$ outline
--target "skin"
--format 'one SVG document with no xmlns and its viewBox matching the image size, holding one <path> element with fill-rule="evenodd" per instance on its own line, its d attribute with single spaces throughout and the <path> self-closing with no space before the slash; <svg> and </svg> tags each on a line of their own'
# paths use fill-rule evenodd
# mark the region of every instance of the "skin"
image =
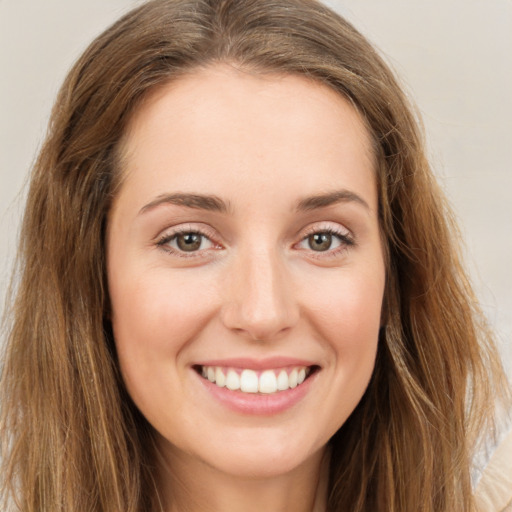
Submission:
<svg viewBox="0 0 512 512">
<path fill-rule="evenodd" d="M 327 442 L 359 403 L 374 369 L 385 279 L 385 269 L 377 211 L 377 190 L 369 136 L 359 114 L 345 99 L 327 87 L 302 77 L 251 74 L 225 64 L 198 70 L 152 93 L 134 114 L 123 142 L 123 184 L 110 213 L 107 237 L 108 273 L 114 335 L 123 377 L 131 397 L 156 431 L 159 465 L 158 478 L 165 510 L 319 511 L 325 509 Z M 200 361 L 237 357 L 259 360 L 272 356 L 298 357 L 314 363 L 319 370 L 310 378 L 308 391 L 296 404 L 277 414 L 261 415 L 232 411 L 209 394 L 193 365 Z M 213 196 L 223 202 L 225 210 L 205 209 L 187 199 L 179 205 L 161 199 L 176 193 Z M 198 250 L 181 251 L 176 231 L 203 233 Z M 309 235 L 335 231 L 327 248 L 313 244 Z M 305 207 L 304 198 L 329 195 L 326 205 L 311 199 Z"/>
</svg>

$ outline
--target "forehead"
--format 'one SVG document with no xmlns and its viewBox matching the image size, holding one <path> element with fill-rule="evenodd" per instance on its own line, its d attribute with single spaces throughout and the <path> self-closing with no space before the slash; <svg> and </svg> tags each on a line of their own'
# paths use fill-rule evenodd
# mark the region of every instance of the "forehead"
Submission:
<svg viewBox="0 0 512 512">
<path fill-rule="evenodd" d="M 239 70 L 227 65 L 218 65 L 189 73 L 151 92 L 141 103 L 131 118 L 122 143 L 122 163 L 123 179 L 132 183 L 139 193 L 156 194 L 158 187 L 198 188 L 208 186 L 208 192 L 222 195 L 224 183 L 241 185 L 249 178 L 256 190 L 260 184 L 280 178 L 291 188 L 298 177 L 305 186 L 328 189 L 333 188 L 330 182 L 349 172 L 354 186 L 367 185 L 368 180 L 375 183 L 372 145 L 369 134 L 360 115 L 348 100 L 328 86 L 302 76 L 269 74 L 259 74 Z"/>
</svg>

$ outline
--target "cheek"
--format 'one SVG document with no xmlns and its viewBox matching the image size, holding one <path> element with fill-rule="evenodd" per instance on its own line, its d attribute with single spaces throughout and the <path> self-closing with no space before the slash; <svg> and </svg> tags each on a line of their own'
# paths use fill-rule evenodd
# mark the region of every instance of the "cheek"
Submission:
<svg viewBox="0 0 512 512">
<path fill-rule="evenodd" d="M 318 414 L 319 419 L 323 413 L 326 427 L 330 435 L 334 434 L 347 419 L 360 401 L 367 387 L 374 369 L 378 343 L 384 283 L 384 278 L 377 274 L 373 276 L 350 276 L 348 274 L 326 282 L 323 292 L 311 295 L 311 321 L 326 348 L 325 370 L 330 375 L 329 390 Z"/>
<path fill-rule="evenodd" d="M 193 332 L 197 326 L 209 303 L 208 298 L 208 293 L 200 279 L 187 279 L 187 276 L 173 276 L 171 272 L 154 271 L 143 273 L 140 278 L 133 274 L 126 274 L 123 279 L 110 279 L 110 291 L 113 313 L 113 323 L 117 333 L 134 337 L 140 336 L 156 341 L 160 335 L 165 338 L 166 346 L 176 337 L 187 336 L 187 332 Z"/>
<path fill-rule="evenodd" d="M 339 271 L 337 275 L 325 280 L 322 286 L 318 286 L 310 296 L 308 309 L 312 312 L 312 320 L 319 331 L 323 332 L 324 336 L 336 351 L 356 351 L 363 348 L 366 344 L 375 345 L 380 326 L 382 305 L 384 289 L 384 270 L 370 273 L 355 273 L 348 269 Z"/>
<path fill-rule="evenodd" d="M 155 374 L 162 366 L 162 361 L 179 361 L 181 351 L 200 331 L 208 320 L 212 306 L 212 302 L 201 280 L 172 276 L 171 272 L 155 271 L 144 271 L 139 278 L 133 273 L 123 273 L 123 279 L 117 279 L 114 273 L 109 281 L 112 307 L 112 323 L 115 343 L 123 376 L 128 386 L 130 381 L 145 382 L 153 382 Z"/>
<path fill-rule="evenodd" d="M 113 332 L 121 373 L 128 393 L 141 412 L 155 428 L 165 429 L 174 424 L 172 417 L 162 411 L 171 409 L 176 416 L 183 407 L 187 390 L 183 387 L 185 367 L 182 362 L 185 347 L 200 333 L 211 314 L 212 304 L 211 295 L 204 286 L 204 279 L 192 279 L 188 276 L 178 276 L 168 269 L 142 269 L 137 276 L 136 269 L 131 268 L 117 275 L 113 272 L 110 277 L 110 292 L 113 312 L 112 319 Z M 172 396 L 168 391 L 173 390 Z"/>
<path fill-rule="evenodd" d="M 332 392 L 333 406 L 339 413 L 343 422 L 362 397 L 373 372 L 378 343 L 378 337 L 381 324 L 381 315 L 385 277 L 384 265 L 373 264 L 358 272 L 353 269 L 341 269 L 323 283 L 323 289 L 311 295 L 311 322 L 320 334 L 329 356 L 326 366 L 332 371 L 333 385 Z"/>
</svg>

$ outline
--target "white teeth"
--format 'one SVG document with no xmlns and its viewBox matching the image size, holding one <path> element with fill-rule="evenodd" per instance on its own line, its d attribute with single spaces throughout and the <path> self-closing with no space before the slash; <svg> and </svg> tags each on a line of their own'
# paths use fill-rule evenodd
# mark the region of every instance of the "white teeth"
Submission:
<svg viewBox="0 0 512 512">
<path fill-rule="evenodd" d="M 289 377 L 289 386 L 290 388 L 294 388 L 296 387 L 298 383 L 297 380 L 298 376 L 298 372 L 297 369 L 293 369 L 290 374 Z"/>
<path fill-rule="evenodd" d="M 224 387 L 226 384 L 226 378 L 221 368 L 217 367 L 215 370 L 215 383 L 220 387 Z"/>
<path fill-rule="evenodd" d="M 239 390 L 245 393 L 255 393 L 270 394 L 294 388 L 303 383 L 309 373 L 309 368 L 305 367 L 296 367 L 288 371 L 284 369 L 278 370 L 266 370 L 259 373 L 250 369 L 237 370 L 211 366 L 203 366 L 201 369 L 201 375 L 206 379 L 220 387 L 225 387 L 233 391 Z"/>
<path fill-rule="evenodd" d="M 240 378 L 238 374 L 233 370 L 228 370 L 225 384 L 227 388 L 233 391 L 236 390 L 240 389 Z"/>
<path fill-rule="evenodd" d="M 281 370 L 277 378 L 277 389 L 281 391 L 283 390 L 287 390 L 289 387 L 289 382 L 288 375 L 285 370 Z"/>
<path fill-rule="evenodd" d="M 277 379 L 274 372 L 271 370 L 266 370 L 260 375 L 258 388 L 259 392 L 264 393 L 275 393 L 277 390 Z"/>
<path fill-rule="evenodd" d="M 241 391 L 248 393 L 258 393 L 258 376 L 255 371 L 246 369 L 242 371 L 240 378 L 240 387 Z"/>
</svg>

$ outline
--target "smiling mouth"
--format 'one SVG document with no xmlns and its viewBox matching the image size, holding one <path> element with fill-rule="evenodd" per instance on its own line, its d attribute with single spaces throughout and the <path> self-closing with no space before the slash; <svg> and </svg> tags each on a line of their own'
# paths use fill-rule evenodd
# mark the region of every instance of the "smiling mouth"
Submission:
<svg viewBox="0 0 512 512">
<path fill-rule="evenodd" d="M 232 391 L 239 391 L 243 393 L 259 394 L 274 394 L 298 387 L 315 372 L 320 368 L 317 366 L 298 366 L 286 368 L 272 369 L 261 371 L 257 371 L 250 369 L 239 369 L 216 366 L 195 365 L 194 369 L 200 376 L 220 388 L 225 388 Z"/>
</svg>

